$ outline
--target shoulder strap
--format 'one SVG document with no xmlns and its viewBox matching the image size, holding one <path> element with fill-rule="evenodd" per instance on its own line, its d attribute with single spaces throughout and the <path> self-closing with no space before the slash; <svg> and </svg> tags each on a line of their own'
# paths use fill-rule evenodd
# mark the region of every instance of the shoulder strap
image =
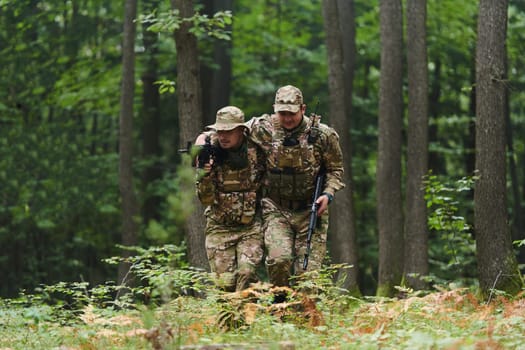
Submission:
<svg viewBox="0 0 525 350">
<path fill-rule="evenodd" d="M 309 118 L 311 122 L 308 131 L 308 144 L 312 144 L 316 142 L 319 136 L 320 130 L 320 120 L 321 116 L 312 113 Z"/>
</svg>

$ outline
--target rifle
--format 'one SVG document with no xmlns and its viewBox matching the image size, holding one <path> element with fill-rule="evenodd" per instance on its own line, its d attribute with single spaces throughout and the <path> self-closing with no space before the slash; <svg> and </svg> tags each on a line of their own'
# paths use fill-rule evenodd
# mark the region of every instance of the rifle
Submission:
<svg viewBox="0 0 525 350">
<path fill-rule="evenodd" d="M 307 232 L 306 251 L 304 256 L 303 265 L 303 270 L 307 269 L 309 254 L 310 256 L 311 244 L 312 236 L 317 225 L 317 213 L 319 205 L 315 202 L 321 194 L 322 188 L 324 181 L 325 174 L 320 170 L 316 178 L 316 183 L 314 193 L 312 199 L 312 203 L 310 211 L 309 223 Z"/>
<path fill-rule="evenodd" d="M 224 151 L 219 147 L 212 144 L 210 135 L 206 135 L 205 144 L 197 146 L 198 148 L 198 153 L 196 159 L 198 159 L 198 168 L 203 168 L 205 164 L 209 163 L 212 158 L 216 164 L 221 164 L 224 157 Z M 179 153 L 189 153 L 191 149 L 192 143 L 188 141 L 186 149 L 178 149 Z M 193 160 L 192 164 L 194 167 L 197 163 Z"/>
</svg>

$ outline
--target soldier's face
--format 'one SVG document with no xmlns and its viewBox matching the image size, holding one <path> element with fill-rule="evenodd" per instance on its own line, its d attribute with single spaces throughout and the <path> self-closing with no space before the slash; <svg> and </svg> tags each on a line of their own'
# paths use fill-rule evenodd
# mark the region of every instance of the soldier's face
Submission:
<svg viewBox="0 0 525 350">
<path fill-rule="evenodd" d="M 294 113 L 290 111 L 282 111 L 278 112 L 278 114 L 280 121 L 281 126 L 285 128 L 290 130 L 296 128 L 301 123 L 303 114 L 305 110 L 306 106 L 303 104 L 299 110 L 298 112 Z"/>
<path fill-rule="evenodd" d="M 226 149 L 236 149 L 242 144 L 244 135 L 244 128 L 241 126 L 231 130 L 221 130 L 217 131 L 218 139 L 221 148 Z"/>
</svg>

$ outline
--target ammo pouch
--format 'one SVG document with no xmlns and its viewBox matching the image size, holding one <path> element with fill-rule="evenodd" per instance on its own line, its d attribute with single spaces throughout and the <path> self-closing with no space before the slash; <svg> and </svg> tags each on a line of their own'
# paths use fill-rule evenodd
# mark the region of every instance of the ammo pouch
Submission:
<svg viewBox="0 0 525 350">
<path fill-rule="evenodd" d="M 302 173 L 294 172 L 294 169 L 286 168 L 282 170 L 278 169 L 271 169 L 267 174 L 270 186 L 267 195 L 271 198 L 278 198 L 287 200 L 302 201 L 306 201 L 311 200 L 312 191 L 311 180 L 311 176 L 306 173 Z"/>
<path fill-rule="evenodd" d="M 210 218 L 219 223 L 226 225 L 236 225 L 240 224 L 247 225 L 253 223 L 257 207 L 257 193 L 253 191 L 247 192 L 227 192 L 225 193 L 221 192 L 217 193 L 217 203 L 213 204 L 212 209 L 209 214 Z"/>
</svg>

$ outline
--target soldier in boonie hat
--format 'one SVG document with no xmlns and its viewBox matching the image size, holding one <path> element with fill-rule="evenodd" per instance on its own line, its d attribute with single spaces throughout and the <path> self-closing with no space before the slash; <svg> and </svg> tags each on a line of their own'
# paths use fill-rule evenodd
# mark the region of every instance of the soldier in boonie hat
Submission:
<svg viewBox="0 0 525 350">
<path fill-rule="evenodd" d="M 275 96 L 274 109 L 275 113 L 286 111 L 297 113 L 300 109 L 303 104 L 303 98 L 301 90 L 294 86 L 290 85 L 286 85 L 278 89 Z"/>
<path fill-rule="evenodd" d="M 258 281 L 257 268 L 263 257 L 263 238 L 262 221 L 259 203 L 261 192 L 261 181 L 264 171 L 264 155 L 257 145 L 246 136 L 249 126 L 245 124 L 242 110 L 234 106 L 227 106 L 217 110 L 215 123 L 206 127 L 207 131 L 198 136 L 195 144 L 213 149 L 213 156 L 204 161 L 203 173 L 199 174 L 196 185 L 198 198 L 206 208 L 204 213 L 206 218 L 205 235 L 205 245 L 209 264 L 217 285 L 227 292 L 239 291 Z"/>
<path fill-rule="evenodd" d="M 206 126 L 206 130 L 227 131 L 232 130 L 240 126 L 246 127 L 244 120 L 244 114 L 240 108 L 233 106 L 227 106 L 218 110 L 216 114 L 216 123 Z"/>
</svg>

